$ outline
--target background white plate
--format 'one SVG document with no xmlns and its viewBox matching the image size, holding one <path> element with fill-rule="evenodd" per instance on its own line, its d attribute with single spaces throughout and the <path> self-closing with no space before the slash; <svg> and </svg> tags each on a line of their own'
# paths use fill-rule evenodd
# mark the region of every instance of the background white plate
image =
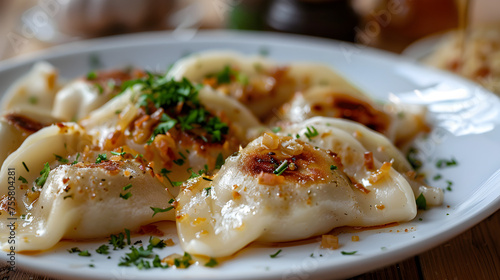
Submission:
<svg viewBox="0 0 500 280">
<path fill-rule="evenodd" d="M 196 266 L 185 269 L 155 269 L 139 271 L 135 268 L 118 267 L 119 258 L 128 250 L 114 251 L 110 259 L 95 253 L 95 249 L 106 241 L 73 244 L 65 241 L 53 250 L 35 255 L 16 255 L 16 266 L 55 277 L 121 279 L 327 279 L 351 277 L 390 264 L 423 252 L 463 232 L 500 208 L 500 128 L 500 106 L 497 98 L 474 84 L 453 75 L 424 67 L 390 54 L 360 46 L 316 38 L 267 33 L 204 32 L 192 37 L 169 33 L 151 33 L 80 42 L 55 48 L 26 58 L 14 59 L 0 63 L 0 94 L 16 79 L 27 72 L 35 61 L 47 60 L 59 69 L 62 77 L 71 78 L 86 74 L 91 68 L 91 56 L 98 56 L 104 68 L 134 65 L 154 71 L 164 71 L 167 66 L 185 54 L 208 49 L 229 49 L 255 55 L 264 50 L 273 59 L 284 62 L 301 60 L 322 62 L 331 65 L 355 84 L 379 100 L 395 99 L 399 98 L 416 103 L 429 104 L 435 130 L 426 138 L 415 142 L 427 164 L 424 169 L 432 185 L 445 188 L 447 179 L 453 182 L 452 191 L 445 191 L 445 202 L 443 206 L 420 212 L 414 221 L 394 227 L 359 232 L 360 242 L 351 242 L 352 232 L 339 235 L 341 246 L 339 250 L 322 250 L 314 239 L 291 244 L 271 245 L 254 244 L 215 268 Z M 458 166 L 437 170 L 434 164 L 439 158 L 452 159 L 457 159 Z M 69 254 L 66 249 L 73 246 L 91 252 L 92 256 L 87 258 Z M 182 253 L 181 248 L 177 246 L 155 251 L 162 257 L 175 253 Z M 166 238 L 173 238 L 178 244 L 173 223 L 169 223 Z M 431 178 L 439 172 L 444 178 L 435 182 Z M 340 251 L 359 251 L 354 255 L 342 255 Z M 277 258 L 269 258 L 279 249 L 283 249 Z M 147 243 L 147 237 L 135 237 L 133 241 L 141 239 Z M 1 258 L 6 259 L 6 253 L 1 253 Z"/>
</svg>

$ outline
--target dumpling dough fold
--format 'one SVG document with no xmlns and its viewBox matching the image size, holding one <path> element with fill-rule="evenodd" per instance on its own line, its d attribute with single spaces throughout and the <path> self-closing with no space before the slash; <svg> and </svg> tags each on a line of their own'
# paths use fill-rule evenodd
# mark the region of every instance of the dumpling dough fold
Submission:
<svg viewBox="0 0 500 280">
<path fill-rule="evenodd" d="M 354 170 L 356 162 L 345 160 L 333 152 L 315 147 L 303 141 L 291 137 L 266 134 L 252 142 L 237 155 L 227 159 L 222 169 L 211 181 L 198 178 L 187 183 L 178 197 L 177 218 L 178 233 L 184 250 L 190 253 L 218 257 L 229 256 L 255 240 L 278 242 L 302 239 L 325 233 L 336 227 L 343 226 L 371 226 L 411 220 L 416 216 L 415 199 L 410 186 L 403 176 L 391 168 L 376 182 L 360 190 L 353 182 L 355 177 L 350 176 L 343 170 Z M 372 175 L 377 170 L 369 171 L 361 169 L 358 174 L 360 181 Z M 281 175 L 273 174 L 285 160 L 288 164 Z M 375 169 L 380 168 L 382 164 L 375 159 Z M 364 178 L 360 175 L 363 170 Z M 352 150 L 347 153 L 357 152 Z"/>
</svg>

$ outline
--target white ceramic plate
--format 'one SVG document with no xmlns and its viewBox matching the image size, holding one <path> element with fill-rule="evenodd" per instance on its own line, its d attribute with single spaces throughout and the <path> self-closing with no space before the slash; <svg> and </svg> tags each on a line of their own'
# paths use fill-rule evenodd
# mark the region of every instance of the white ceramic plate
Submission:
<svg viewBox="0 0 500 280">
<path fill-rule="evenodd" d="M 26 73 L 35 61 L 45 60 L 55 65 L 63 77 L 70 78 L 87 73 L 90 69 L 90 57 L 97 56 L 105 68 L 135 65 L 151 70 L 163 71 L 170 64 L 187 53 L 210 49 L 231 49 L 254 55 L 265 49 L 270 58 L 283 62 L 302 60 L 323 62 L 338 70 L 354 83 L 378 99 L 383 100 L 399 98 L 408 102 L 428 104 L 434 126 L 433 132 L 425 139 L 421 139 L 415 143 L 427 164 L 424 169 L 433 185 L 446 188 L 450 179 L 452 191 L 445 191 L 445 201 L 443 206 L 420 212 L 414 221 L 394 227 L 362 231 L 357 233 L 344 233 L 339 236 L 341 246 L 339 250 L 322 250 L 315 239 L 278 245 L 252 245 L 215 268 L 193 266 L 188 269 L 161 269 L 139 270 L 133 267 L 118 267 L 117 264 L 126 251 L 113 251 L 110 259 L 93 251 L 105 241 L 72 244 L 64 241 L 54 250 L 34 255 L 16 255 L 16 267 L 55 277 L 69 278 L 140 279 L 318 279 L 346 278 L 397 262 L 427 250 L 463 232 L 500 208 L 500 162 L 498 158 L 500 151 L 500 102 L 496 97 L 475 85 L 453 75 L 423 67 L 393 55 L 360 46 L 314 38 L 265 33 L 208 32 L 197 34 L 194 38 L 168 33 L 151 33 L 82 42 L 59 47 L 26 58 L 0 62 L 0 94 L 17 78 Z M 438 170 L 434 163 L 440 158 L 457 160 L 458 166 Z M 65 250 L 73 246 L 93 253 L 91 257 L 80 257 Z M 155 252 L 163 257 L 173 253 L 182 253 L 181 247 L 166 247 Z M 178 244 L 173 222 L 167 226 L 167 238 L 172 237 Z M 357 251 L 356 255 L 342 255 L 341 251 Z M 351 235 L 359 235 L 360 242 L 351 242 Z M 276 259 L 269 256 L 279 249 L 283 249 Z M 431 180 L 438 172 L 443 178 L 437 181 Z M 147 237 L 134 237 L 133 241 L 141 239 L 147 242 Z M 6 260 L 6 252 L 0 255 Z"/>
</svg>

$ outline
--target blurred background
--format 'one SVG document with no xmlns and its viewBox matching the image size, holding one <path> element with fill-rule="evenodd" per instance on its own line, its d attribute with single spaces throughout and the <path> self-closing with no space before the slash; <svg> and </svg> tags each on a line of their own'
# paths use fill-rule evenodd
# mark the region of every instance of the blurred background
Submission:
<svg viewBox="0 0 500 280">
<path fill-rule="evenodd" d="M 199 30 L 218 29 L 273 31 L 323 37 L 352 42 L 389 51 L 418 59 L 430 65 L 454 72 L 477 82 L 494 92 L 500 93 L 500 0 L 0 0 L 0 61 L 59 44 L 92 38 L 138 32 L 168 30 L 183 36 L 194 36 Z"/>
<path fill-rule="evenodd" d="M 497 0 L 479 0 L 471 1 L 467 13 L 463 11 L 468 1 L 463 0 L 259 0 L 69 0 L 0 0 L 0 59 L 4 59 L 54 45 L 77 40 L 127 33 L 158 30 L 191 31 L 206 29 L 241 29 L 274 31 L 312 35 L 355 42 L 396 52 L 400 52 L 411 43 L 430 34 L 444 31 L 459 27 L 461 22 L 469 18 L 471 25 L 493 21 L 500 18 Z"/>
</svg>

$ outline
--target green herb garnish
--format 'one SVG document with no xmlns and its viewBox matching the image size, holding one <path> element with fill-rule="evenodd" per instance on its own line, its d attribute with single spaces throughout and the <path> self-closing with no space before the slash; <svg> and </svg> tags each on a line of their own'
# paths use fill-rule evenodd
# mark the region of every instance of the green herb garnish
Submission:
<svg viewBox="0 0 500 280">
<path fill-rule="evenodd" d="M 215 168 L 216 169 L 220 169 L 223 165 L 225 162 L 225 160 L 222 154 L 223 153 L 219 153 L 216 159 Z"/>
<path fill-rule="evenodd" d="M 439 159 L 436 163 L 436 167 L 439 168 L 449 167 L 458 165 L 457 161 L 453 158 L 451 160 L 441 159 Z"/>
<path fill-rule="evenodd" d="M 313 138 L 319 135 L 318 131 L 316 130 L 314 126 L 308 127 L 310 126 L 306 127 L 307 130 L 308 131 L 303 134 L 308 138 L 309 141 Z"/>
<path fill-rule="evenodd" d="M 18 180 L 25 184 L 27 184 L 28 183 L 27 178 L 26 180 L 23 176 L 19 176 Z"/>
<path fill-rule="evenodd" d="M 50 172 L 50 167 L 48 163 L 46 163 L 45 162 L 44 167 L 40 173 L 41 176 L 37 178 L 36 178 L 35 182 L 37 186 L 43 187 L 47 179 Z"/>
<path fill-rule="evenodd" d="M 209 267 L 214 267 L 218 265 L 218 263 L 216 259 L 214 258 L 210 258 L 210 259 L 207 263 L 206 262 L 204 266 Z"/>
<path fill-rule="evenodd" d="M 283 172 L 288 168 L 289 164 L 287 160 L 284 161 L 279 165 L 277 169 L 272 172 L 278 176 L 282 175 Z"/>
<path fill-rule="evenodd" d="M 73 247 L 67 250 L 69 253 L 74 253 L 81 252 L 81 250 L 77 247 Z"/>
<path fill-rule="evenodd" d="M 280 248 L 277 252 L 269 256 L 272 258 L 276 258 L 282 251 Z"/>
<path fill-rule="evenodd" d="M 209 196 L 211 192 L 211 187 L 207 187 L 203 189 L 205 190 L 207 196 Z"/>
<path fill-rule="evenodd" d="M 55 154 L 54 155 L 56 160 L 62 163 L 68 163 L 69 161 L 70 160 L 66 159 L 59 155 Z"/>
<path fill-rule="evenodd" d="M 97 73 L 94 71 L 92 71 L 87 74 L 87 79 L 90 80 L 95 80 L 97 77 Z"/>
<path fill-rule="evenodd" d="M 422 192 L 417 198 L 416 201 L 417 209 L 419 209 L 426 210 L 427 208 L 426 199 L 423 194 Z"/>
<path fill-rule="evenodd" d="M 89 250 L 84 250 L 86 251 L 82 251 L 77 254 L 80 256 L 90 257 L 92 255 L 87 251 Z"/>
<path fill-rule="evenodd" d="M 98 154 L 98 156 L 95 163 L 98 164 L 102 162 L 102 161 L 106 161 L 107 160 L 107 156 L 104 152 L 104 154 Z"/>
<path fill-rule="evenodd" d="M 96 252 L 99 254 L 108 255 L 109 253 L 109 246 L 105 245 L 101 245 L 97 250 L 96 248 Z"/>
<path fill-rule="evenodd" d="M 408 161 L 415 170 L 417 170 L 422 167 L 423 164 L 422 164 L 421 160 L 418 159 L 418 153 L 419 153 L 417 149 L 413 147 L 410 147 L 408 151 L 406 157 Z"/>
<path fill-rule="evenodd" d="M 344 255 L 353 255 L 357 253 L 357 251 L 348 252 L 344 251 L 341 251 L 341 254 Z"/>
<path fill-rule="evenodd" d="M 153 217 L 158 213 L 167 212 L 175 208 L 172 206 L 166 208 L 150 207 L 154 212 L 152 216 Z"/>
<path fill-rule="evenodd" d="M 128 192 L 124 194 L 120 193 L 119 197 L 125 200 L 127 200 L 132 196 L 131 192 Z"/>
<path fill-rule="evenodd" d="M 123 233 L 119 233 L 118 235 L 110 235 L 110 237 L 109 244 L 113 245 L 113 250 L 122 249 L 123 249 L 126 244 L 124 240 L 124 238 L 125 238 Z"/>
</svg>

